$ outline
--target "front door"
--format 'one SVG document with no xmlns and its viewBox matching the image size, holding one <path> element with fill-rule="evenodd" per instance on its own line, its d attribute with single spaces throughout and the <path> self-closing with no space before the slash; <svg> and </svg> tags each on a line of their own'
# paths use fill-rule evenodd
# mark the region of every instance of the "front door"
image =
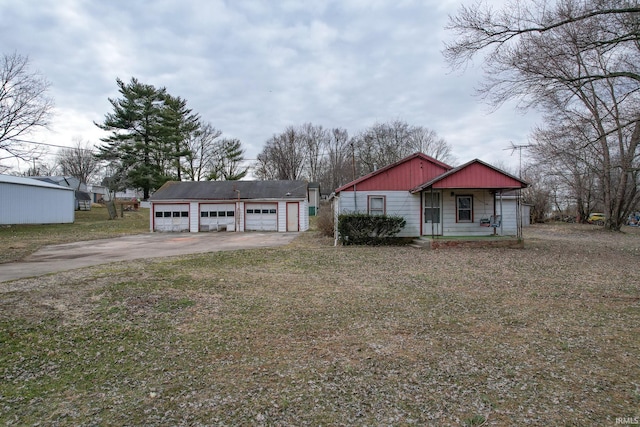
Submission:
<svg viewBox="0 0 640 427">
<path fill-rule="evenodd" d="M 441 192 L 437 191 L 423 192 L 423 235 L 442 235 L 442 219 Z"/>
</svg>

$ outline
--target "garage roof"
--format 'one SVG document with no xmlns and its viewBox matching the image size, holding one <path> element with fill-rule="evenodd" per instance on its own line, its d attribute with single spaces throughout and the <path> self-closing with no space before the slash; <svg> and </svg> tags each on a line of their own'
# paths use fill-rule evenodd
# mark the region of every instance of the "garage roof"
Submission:
<svg viewBox="0 0 640 427">
<path fill-rule="evenodd" d="M 307 182 L 296 180 L 274 180 L 272 181 L 208 181 L 184 182 L 170 181 L 166 183 L 150 197 L 150 201 L 183 200 L 229 200 L 270 199 L 307 199 Z"/>
</svg>

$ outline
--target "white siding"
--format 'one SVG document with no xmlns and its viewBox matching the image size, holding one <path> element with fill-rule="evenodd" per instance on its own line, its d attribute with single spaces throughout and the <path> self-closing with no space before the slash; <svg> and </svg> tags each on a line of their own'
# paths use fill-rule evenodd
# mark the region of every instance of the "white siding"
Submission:
<svg viewBox="0 0 640 427">
<path fill-rule="evenodd" d="M 277 231 L 280 232 L 286 232 L 287 228 L 286 219 L 287 217 L 286 212 L 287 214 L 286 206 L 287 202 L 283 201 L 279 201 L 281 202 L 278 202 L 277 213 L 278 216 L 277 221 Z"/>
<path fill-rule="evenodd" d="M 73 223 L 75 218 L 75 195 L 72 189 L 51 185 L 44 186 L 37 184 L 32 185 L 8 182 L 0 182 L 0 224 L 38 224 Z M 36 180 L 25 179 L 24 182 Z"/>
<path fill-rule="evenodd" d="M 492 194 L 488 191 L 476 190 L 475 191 L 455 190 L 453 197 L 450 191 L 444 191 L 443 198 L 443 236 L 476 236 L 491 235 L 495 232 L 493 228 L 480 225 L 482 218 L 490 219 L 494 212 L 494 199 Z M 516 223 L 515 200 L 509 200 L 503 199 L 502 206 L 502 228 L 498 227 L 496 231 L 498 235 L 517 235 Z M 456 195 L 473 195 L 473 223 L 456 223 Z M 496 214 L 500 216 L 500 201 L 496 195 Z"/>
<path fill-rule="evenodd" d="M 412 194 L 407 191 L 360 191 L 352 192 L 340 192 L 338 213 L 366 213 L 368 205 L 368 196 L 385 196 L 385 211 L 386 215 L 395 216 L 401 216 L 405 218 L 406 224 L 404 228 L 398 235 L 398 237 L 411 237 L 420 235 L 421 208 L 420 194 Z"/>
<path fill-rule="evenodd" d="M 307 201 L 303 200 L 299 202 L 299 207 L 300 211 L 299 215 L 300 227 L 300 231 L 307 231 L 309 228 L 309 205 Z"/>
</svg>

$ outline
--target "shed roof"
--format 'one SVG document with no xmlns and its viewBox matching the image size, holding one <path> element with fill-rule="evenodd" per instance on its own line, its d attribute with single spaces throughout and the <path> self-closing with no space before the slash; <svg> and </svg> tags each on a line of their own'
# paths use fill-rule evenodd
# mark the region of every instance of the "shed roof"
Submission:
<svg viewBox="0 0 640 427">
<path fill-rule="evenodd" d="M 67 187 L 54 184 L 50 182 L 42 181 L 28 177 L 21 177 L 9 175 L 0 175 L 0 183 L 6 183 L 10 184 L 49 188 L 60 190 L 66 190 L 73 191 L 73 189 Z"/>
<path fill-rule="evenodd" d="M 414 193 L 430 188 L 439 189 L 458 189 L 462 188 L 467 189 L 513 189 L 524 188 L 528 186 L 526 182 L 478 159 L 473 160 L 453 169 L 411 190 Z"/>
<path fill-rule="evenodd" d="M 298 180 L 275 180 L 273 181 L 204 181 L 184 182 L 170 181 L 166 183 L 150 197 L 150 201 L 183 200 L 231 200 L 270 199 L 307 199 L 307 182 Z"/>
</svg>

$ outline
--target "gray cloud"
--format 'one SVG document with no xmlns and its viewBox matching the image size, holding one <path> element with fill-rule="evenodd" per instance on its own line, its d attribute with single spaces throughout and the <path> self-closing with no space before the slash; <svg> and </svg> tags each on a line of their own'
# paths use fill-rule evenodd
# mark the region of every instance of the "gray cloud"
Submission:
<svg viewBox="0 0 640 427">
<path fill-rule="evenodd" d="M 4 49 L 29 55 L 33 67 L 39 69 L 51 82 L 58 113 L 50 131 L 33 135 L 32 139 L 68 146 L 74 136 L 97 142 L 104 134 L 91 123 L 102 119 L 110 109 L 107 97 L 117 97 L 116 77 L 126 81 L 135 76 L 143 82 L 166 87 L 171 94 L 187 99 L 191 108 L 228 135 L 242 139 L 249 157 L 254 158 L 270 136 L 285 127 L 310 122 L 328 127 L 346 127 L 352 134 L 378 121 L 397 119 L 433 128 L 453 145 L 455 155 L 463 162 L 476 157 L 491 162 L 515 163 L 506 148 L 510 141 L 523 144 L 537 116 L 516 114 L 509 105 L 492 114 L 472 93 L 482 74 L 471 68 L 464 73 L 447 71 L 440 51 L 447 34 L 443 28 L 449 14 L 455 14 L 458 2 L 395 0 L 291 1 L 210 1 L 198 0 L 142 2 L 116 1 L 100 2 L 76 0 L 30 0 L 3 6 L 0 31 Z"/>
</svg>

